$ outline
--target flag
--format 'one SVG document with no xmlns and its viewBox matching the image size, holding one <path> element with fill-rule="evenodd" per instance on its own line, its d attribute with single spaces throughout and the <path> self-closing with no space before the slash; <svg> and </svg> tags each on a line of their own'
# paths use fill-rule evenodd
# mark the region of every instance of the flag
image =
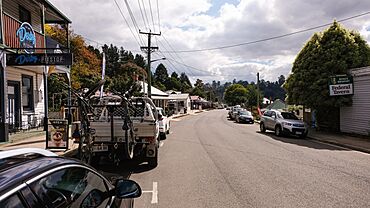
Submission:
<svg viewBox="0 0 370 208">
<path fill-rule="evenodd" d="M 105 68 L 106 62 L 105 58 L 105 54 L 103 51 L 102 66 L 102 80 L 104 80 L 105 74 Z M 104 85 L 102 85 L 100 91 L 100 99 L 103 95 L 103 89 Z"/>
</svg>

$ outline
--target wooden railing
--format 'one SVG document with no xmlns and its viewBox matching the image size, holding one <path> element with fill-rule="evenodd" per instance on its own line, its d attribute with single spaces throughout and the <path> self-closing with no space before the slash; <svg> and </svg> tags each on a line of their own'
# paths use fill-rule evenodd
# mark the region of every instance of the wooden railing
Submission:
<svg viewBox="0 0 370 208">
<path fill-rule="evenodd" d="M 12 48 L 19 48 L 20 46 L 19 38 L 16 36 L 16 32 L 19 27 L 21 24 L 21 22 L 17 20 L 5 13 L 3 13 L 4 35 L 4 43 L 7 47 Z M 36 48 L 45 48 L 45 44 L 44 35 L 40 33 L 35 31 L 36 41 Z M 36 50 L 36 52 L 43 52 L 43 50 Z"/>
</svg>

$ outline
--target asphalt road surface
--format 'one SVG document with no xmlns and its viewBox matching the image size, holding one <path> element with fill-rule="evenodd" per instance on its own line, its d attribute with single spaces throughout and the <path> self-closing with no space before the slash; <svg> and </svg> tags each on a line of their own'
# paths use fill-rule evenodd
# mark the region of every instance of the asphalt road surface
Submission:
<svg viewBox="0 0 370 208">
<path fill-rule="evenodd" d="M 313 141 L 294 138 L 288 138 L 276 137 L 271 133 L 260 134 L 258 124 L 238 124 L 227 119 L 227 110 L 214 110 L 213 111 L 187 116 L 171 122 L 171 133 L 161 145 L 159 156 L 159 166 L 154 169 L 145 168 L 145 163 L 132 169 L 130 178 L 138 182 L 143 190 L 143 196 L 135 200 L 135 207 L 163 207 L 167 208 L 184 207 L 229 207 L 327 207 L 370 207 L 370 155 Z"/>
</svg>

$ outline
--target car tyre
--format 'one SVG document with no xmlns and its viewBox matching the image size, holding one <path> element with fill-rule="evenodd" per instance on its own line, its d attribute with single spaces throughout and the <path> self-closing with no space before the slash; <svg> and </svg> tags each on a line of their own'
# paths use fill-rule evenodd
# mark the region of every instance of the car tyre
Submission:
<svg viewBox="0 0 370 208">
<path fill-rule="evenodd" d="M 280 126 L 278 124 L 275 128 L 275 135 L 277 136 L 281 136 L 282 135 L 282 131 Z"/>
<path fill-rule="evenodd" d="M 266 131 L 266 129 L 264 123 L 261 123 L 260 126 L 260 132 L 265 133 Z"/>
<path fill-rule="evenodd" d="M 158 165 L 158 153 L 155 157 L 149 158 L 148 159 L 148 165 L 153 168 L 157 167 Z"/>
</svg>

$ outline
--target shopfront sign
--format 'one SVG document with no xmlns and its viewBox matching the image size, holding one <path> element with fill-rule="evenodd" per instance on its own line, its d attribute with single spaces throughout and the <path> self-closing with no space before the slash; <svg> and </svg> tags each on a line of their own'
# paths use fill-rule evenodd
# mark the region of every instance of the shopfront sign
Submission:
<svg viewBox="0 0 370 208">
<path fill-rule="evenodd" d="M 19 39 L 21 49 L 22 47 L 27 54 L 33 53 L 35 52 L 36 42 L 36 38 L 35 33 L 32 27 L 29 23 L 25 22 L 21 24 L 21 26 L 17 29 L 16 34 L 16 35 Z"/>
<path fill-rule="evenodd" d="M 6 57 L 6 64 L 10 66 L 26 66 L 47 65 L 72 65 L 72 54 L 70 53 L 35 53 L 31 54 L 7 54 Z"/>
<path fill-rule="evenodd" d="M 350 95 L 353 95 L 353 79 L 351 76 L 345 75 L 338 75 L 330 77 L 329 82 L 329 88 L 330 96 Z"/>
</svg>

